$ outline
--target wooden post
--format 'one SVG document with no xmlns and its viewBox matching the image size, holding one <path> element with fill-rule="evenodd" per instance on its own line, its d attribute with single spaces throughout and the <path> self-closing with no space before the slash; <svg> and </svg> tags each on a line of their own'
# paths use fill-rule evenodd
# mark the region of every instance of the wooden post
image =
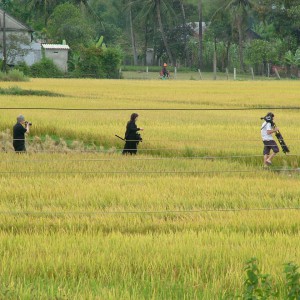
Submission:
<svg viewBox="0 0 300 300">
<path fill-rule="evenodd" d="M 226 69 L 226 75 L 228 81 L 229 79 L 229 72 L 227 67 Z"/>
<path fill-rule="evenodd" d="M 201 71 L 202 70 L 198 69 L 199 75 L 199 79 L 202 80 L 203 79 L 202 76 Z"/>
<path fill-rule="evenodd" d="M 176 80 L 177 76 L 177 67 L 175 67 L 174 72 L 174 77 Z"/>
<path fill-rule="evenodd" d="M 122 77 L 122 69 L 120 67 L 119 72 L 119 79 L 123 78 Z"/>
<path fill-rule="evenodd" d="M 252 80 L 254 80 L 254 72 L 253 67 L 250 67 L 251 75 L 252 76 Z"/>
<path fill-rule="evenodd" d="M 269 79 L 270 76 L 270 65 L 268 62 L 267 67 L 267 75 Z"/>
<path fill-rule="evenodd" d="M 236 68 L 234 68 L 234 80 L 236 80 Z"/>
<path fill-rule="evenodd" d="M 217 78 L 217 54 L 216 43 L 216 39 L 215 37 L 214 49 L 213 64 L 214 80 L 218 79 Z"/>
<path fill-rule="evenodd" d="M 3 35 L 3 56 L 2 67 L 2 71 L 6 73 L 7 71 L 7 50 L 6 43 L 7 45 L 6 36 L 6 1 L 4 1 L 3 19 L 3 25 L 2 29 Z"/>
<path fill-rule="evenodd" d="M 274 69 L 276 75 L 279 80 L 281 79 L 277 69 L 275 66 Z"/>
</svg>

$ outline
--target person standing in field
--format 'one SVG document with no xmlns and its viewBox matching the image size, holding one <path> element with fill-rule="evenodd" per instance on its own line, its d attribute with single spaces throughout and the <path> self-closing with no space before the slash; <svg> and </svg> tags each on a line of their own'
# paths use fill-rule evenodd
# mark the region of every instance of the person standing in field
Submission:
<svg viewBox="0 0 300 300">
<path fill-rule="evenodd" d="M 28 134 L 30 130 L 29 128 L 30 128 L 31 123 L 25 121 L 25 117 L 23 115 L 19 115 L 17 118 L 17 123 L 14 125 L 13 130 L 13 146 L 16 152 L 26 152 L 25 141 L 25 133 Z"/>
<path fill-rule="evenodd" d="M 133 154 L 135 155 L 137 152 L 137 147 L 140 141 L 142 141 L 141 135 L 136 132 L 145 130 L 142 128 L 138 128 L 136 124 L 139 115 L 137 113 L 133 113 L 130 118 L 130 119 L 127 124 L 126 128 L 125 137 L 125 145 L 122 154 L 128 154 L 132 155 Z"/>
<path fill-rule="evenodd" d="M 264 158 L 264 165 L 267 166 L 271 165 L 273 157 L 279 152 L 279 149 L 276 142 L 273 137 L 272 134 L 278 131 L 280 129 L 278 128 L 273 128 L 274 126 L 273 127 L 274 114 L 270 111 L 266 116 L 262 118 L 264 121 L 261 128 L 261 134 L 264 146 L 263 152 Z M 272 149 L 273 154 L 270 154 L 270 153 Z"/>
</svg>

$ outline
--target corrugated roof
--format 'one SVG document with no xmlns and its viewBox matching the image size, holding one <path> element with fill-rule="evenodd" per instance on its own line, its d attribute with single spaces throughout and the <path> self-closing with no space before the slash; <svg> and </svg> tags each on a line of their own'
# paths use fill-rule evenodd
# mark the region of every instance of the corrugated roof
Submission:
<svg viewBox="0 0 300 300">
<path fill-rule="evenodd" d="M 67 45 L 59 44 L 42 44 L 42 47 L 45 49 L 61 50 L 68 50 L 71 48 Z"/>
</svg>

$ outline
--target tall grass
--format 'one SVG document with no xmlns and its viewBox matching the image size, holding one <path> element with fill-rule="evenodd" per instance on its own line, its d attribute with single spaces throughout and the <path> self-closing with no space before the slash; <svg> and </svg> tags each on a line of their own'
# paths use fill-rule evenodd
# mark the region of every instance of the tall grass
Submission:
<svg viewBox="0 0 300 300">
<path fill-rule="evenodd" d="M 114 137 L 115 132 L 122 135 L 131 111 L 87 111 L 3 110 L 0 120 L 2 151 L 0 155 L 0 188 L 1 192 L 0 211 L 0 299 L 224 299 L 230 294 L 242 294 L 244 278 L 243 263 L 252 256 L 259 258 L 261 273 L 270 272 L 278 284 L 279 298 L 283 299 L 285 292 L 282 264 L 291 261 L 300 262 L 300 218 L 299 205 L 299 173 L 285 170 L 298 168 L 299 157 L 282 155 L 274 159 L 274 166 L 269 170 L 262 169 L 262 156 L 252 156 L 261 154 L 260 119 L 267 111 L 223 112 L 179 111 L 140 111 L 136 108 L 158 108 L 251 107 L 259 105 L 298 106 L 298 85 L 294 82 L 253 82 L 219 83 L 179 82 L 175 83 L 80 80 L 35 80 L 20 84 L 21 88 L 46 90 L 70 96 L 58 99 L 54 97 L 0 96 L 2 107 L 37 107 L 132 108 L 140 114 L 139 125 L 145 128 L 137 157 L 125 157 L 119 154 L 123 144 Z M 28 153 L 22 156 L 12 152 L 10 132 L 2 132 L 13 126 L 15 117 L 22 112 L 33 124 L 28 141 Z M 275 111 L 277 122 L 293 153 L 297 153 L 300 130 L 297 110 Z M 94 142 L 97 152 L 80 152 Z M 232 157 L 236 155 L 251 155 L 242 158 Z M 99 149 L 112 151 L 99 153 Z"/>
</svg>

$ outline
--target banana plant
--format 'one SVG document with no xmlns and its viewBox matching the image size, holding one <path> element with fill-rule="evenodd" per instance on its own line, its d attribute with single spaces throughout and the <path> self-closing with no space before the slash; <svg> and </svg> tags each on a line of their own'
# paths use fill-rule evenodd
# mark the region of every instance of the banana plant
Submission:
<svg viewBox="0 0 300 300">
<path fill-rule="evenodd" d="M 97 42 L 96 45 L 97 48 L 101 48 L 102 50 L 106 50 L 107 48 L 105 43 L 104 42 L 104 38 L 102 35 Z"/>
<path fill-rule="evenodd" d="M 300 49 L 297 49 L 294 55 L 289 49 L 289 51 L 285 53 L 284 59 L 285 63 L 288 67 L 290 75 L 293 74 L 299 77 L 300 75 L 299 71 L 300 63 Z"/>
<path fill-rule="evenodd" d="M 292 67 L 299 67 L 300 65 L 300 49 L 297 49 L 294 55 L 289 49 L 289 51 L 285 53 L 284 59 L 286 64 Z"/>
</svg>

